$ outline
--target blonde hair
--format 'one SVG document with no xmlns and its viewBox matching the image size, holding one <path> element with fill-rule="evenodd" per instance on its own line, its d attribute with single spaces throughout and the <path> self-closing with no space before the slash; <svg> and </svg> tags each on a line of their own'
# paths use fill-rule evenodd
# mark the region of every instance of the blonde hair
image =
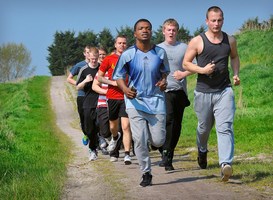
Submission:
<svg viewBox="0 0 273 200">
<path fill-rule="evenodd" d="M 176 27 L 177 29 L 178 30 L 179 30 L 179 26 L 178 22 L 174 19 L 172 18 L 168 18 L 170 19 L 165 20 L 163 24 L 162 29 L 164 30 L 167 25 L 172 25 Z"/>
<path fill-rule="evenodd" d="M 94 55 L 99 55 L 99 51 L 97 47 L 90 46 L 86 47 L 89 49 L 89 53 L 92 53 Z"/>
</svg>

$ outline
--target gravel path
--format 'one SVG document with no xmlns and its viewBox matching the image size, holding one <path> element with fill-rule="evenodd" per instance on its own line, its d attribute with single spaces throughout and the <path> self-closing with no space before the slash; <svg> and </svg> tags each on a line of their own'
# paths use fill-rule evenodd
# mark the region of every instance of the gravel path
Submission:
<svg viewBox="0 0 273 200">
<path fill-rule="evenodd" d="M 66 81 L 66 77 L 62 76 L 54 76 L 52 79 L 51 93 L 52 106 L 56 114 L 56 122 L 60 129 L 71 138 L 74 145 L 72 147 L 72 158 L 67 170 L 67 181 L 64 186 L 62 199 L 67 199 L 88 200 L 86 199 L 99 200 L 109 199 L 113 200 L 128 199 L 132 200 L 137 199 L 157 200 L 174 199 L 214 200 L 237 199 L 243 200 L 246 199 L 273 199 L 243 185 L 239 180 L 232 179 L 227 183 L 220 182 L 218 174 L 205 175 L 204 170 L 200 170 L 197 166 L 196 160 L 191 160 L 185 155 L 176 155 L 174 159 L 174 166 L 176 170 L 167 173 L 164 168 L 158 167 L 158 162 L 161 156 L 156 152 L 152 152 L 152 162 L 153 186 L 143 188 L 139 186 L 140 178 L 140 173 L 136 157 L 133 157 L 133 164 L 125 166 L 122 161 L 123 153 L 121 151 L 121 157 L 117 163 L 110 163 L 109 157 L 99 154 L 99 159 L 92 162 L 88 162 L 88 152 L 87 147 L 83 146 L 81 142 L 82 135 L 77 124 L 78 116 L 75 106 L 75 92 L 72 87 Z"/>
</svg>

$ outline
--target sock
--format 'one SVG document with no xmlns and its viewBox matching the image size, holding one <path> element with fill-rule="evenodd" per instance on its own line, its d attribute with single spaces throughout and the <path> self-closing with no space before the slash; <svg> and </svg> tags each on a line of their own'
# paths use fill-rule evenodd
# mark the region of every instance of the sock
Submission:
<svg viewBox="0 0 273 200">
<path fill-rule="evenodd" d="M 117 140 L 118 139 L 118 135 L 114 137 L 113 136 L 113 140 Z"/>
<path fill-rule="evenodd" d="M 127 155 L 130 155 L 130 152 L 128 151 L 123 152 L 125 153 L 125 157 Z"/>
</svg>

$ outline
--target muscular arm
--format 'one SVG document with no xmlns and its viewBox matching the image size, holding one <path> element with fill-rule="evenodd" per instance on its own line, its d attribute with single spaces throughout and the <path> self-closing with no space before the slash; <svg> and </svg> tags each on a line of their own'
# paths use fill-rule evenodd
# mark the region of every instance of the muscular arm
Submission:
<svg viewBox="0 0 273 200">
<path fill-rule="evenodd" d="M 172 76 L 177 80 L 181 80 L 190 75 L 195 74 L 193 72 L 187 71 L 182 71 L 178 70 L 174 72 Z"/>
<path fill-rule="evenodd" d="M 194 58 L 202 51 L 203 47 L 203 42 L 201 36 L 197 36 L 191 40 L 186 51 L 183 62 L 183 68 L 188 71 L 194 73 L 205 74 L 209 75 L 210 74 L 214 71 L 215 65 L 216 64 L 210 63 L 203 67 L 198 66 L 198 65 L 193 63 Z"/>
<path fill-rule="evenodd" d="M 238 53 L 237 48 L 237 44 L 235 38 L 231 36 L 229 36 L 229 41 L 231 48 L 230 59 L 231 65 L 233 72 L 233 81 L 234 85 L 239 85 L 240 83 L 239 74 L 240 66 L 240 62 Z"/>
</svg>

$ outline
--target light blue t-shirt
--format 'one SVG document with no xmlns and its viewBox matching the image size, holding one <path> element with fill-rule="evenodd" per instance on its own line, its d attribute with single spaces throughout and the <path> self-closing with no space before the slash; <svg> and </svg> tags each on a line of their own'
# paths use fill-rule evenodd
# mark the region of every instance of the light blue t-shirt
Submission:
<svg viewBox="0 0 273 200">
<path fill-rule="evenodd" d="M 129 77 L 129 87 L 134 87 L 137 91 L 137 96 L 133 99 L 128 99 L 125 95 L 126 108 L 134 108 L 141 111 L 152 114 L 166 114 L 166 109 L 164 92 L 160 91 L 160 88 L 154 85 L 162 78 L 162 74 L 168 74 L 170 70 L 166 53 L 164 49 L 155 45 L 151 50 L 145 53 L 140 50 L 135 46 L 131 47 L 122 53 L 116 65 L 113 75 L 113 80 L 122 79 L 126 79 L 127 73 Z"/>
<path fill-rule="evenodd" d="M 88 63 L 84 60 L 80 62 L 75 65 L 71 68 L 70 72 L 73 76 L 78 75 L 82 67 L 86 66 L 87 64 Z M 81 89 L 79 90 L 78 91 L 78 96 L 85 96 L 85 92 Z"/>
</svg>

